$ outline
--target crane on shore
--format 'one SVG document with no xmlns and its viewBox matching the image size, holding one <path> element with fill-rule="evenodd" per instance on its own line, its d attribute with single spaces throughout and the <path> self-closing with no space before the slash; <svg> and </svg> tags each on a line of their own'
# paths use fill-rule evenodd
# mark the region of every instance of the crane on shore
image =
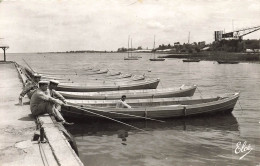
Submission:
<svg viewBox="0 0 260 166">
<path fill-rule="evenodd" d="M 257 31 L 260 30 L 260 26 L 255 26 L 253 27 L 245 28 L 237 30 L 227 33 L 222 34 L 222 38 L 229 38 L 242 40 L 244 36 L 245 36 L 252 33 Z"/>
<path fill-rule="evenodd" d="M 257 31 L 260 30 L 260 26 L 253 26 L 255 27 L 244 28 L 236 30 L 231 31 L 233 32 L 223 33 L 223 31 L 215 31 L 215 41 L 219 41 L 223 39 L 237 39 L 241 41 L 243 38 L 245 36 L 252 33 Z"/>
</svg>

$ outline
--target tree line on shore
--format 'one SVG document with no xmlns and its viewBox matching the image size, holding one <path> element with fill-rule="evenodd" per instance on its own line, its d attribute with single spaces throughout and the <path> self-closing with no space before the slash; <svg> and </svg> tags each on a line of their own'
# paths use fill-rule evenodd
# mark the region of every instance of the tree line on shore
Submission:
<svg viewBox="0 0 260 166">
<path fill-rule="evenodd" d="M 162 44 L 158 46 L 158 47 L 150 51 L 158 51 L 169 50 L 166 52 L 186 53 L 196 53 L 200 52 L 203 48 L 207 48 L 208 51 L 216 51 L 235 52 L 245 52 L 247 48 L 248 49 L 254 50 L 259 49 L 260 49 L 260 40 L 236 40 L 232 39 L 234 40 L 228 40 L 214 41 L 213 43 L 209 44 L 205 44 L 205 42 L 196 42 L 189 44 L 190 43 L 185 43 L 181 44 L 178 42 L 173 45 L 169 44 Z M 142 46 L 140 46 L 136 48 L 129 48 L 129 49 L 124 47 L 118 48 L 117 52 L 125 52 L 129 51 L 142 50 Z"/>
<path fill-rule="evenodd" d="M 117 52 L 121 52 L 134 51 L 139 50 L 140 52 L 144 51 L 144 52 L 148 51 L 155 52 L 153 51 L 159 52 L 168 51 L 166 52 L 173 53 L 198 53 L 207 48 L 206 50 L 209 51 L 214 51 L 235 52 L 245 52 L 247 48 L 248 49 L 253 50 L 251 51 L 256 52 L 258 51 L 255 51 L 260 49 L 260 40 L 251 40 L 247 39 L 249 40 L 229 40 L 213 41 L 215 42 L 209 44 L 205 44 L 205 42 L 201 42 L 185 43 L 181 44 L 178 42 L 174 43 L 174 45 L 168 44 L 162 44 L 157 47 L 157 48 L 148 50 L 150 49 L 147 48 L 143 49 L 141 45 L 136 48 L 128 48 L 122 47 L 117 49 L 117 51 L 109 51 L 103 50 L 105 51 L 87 50 L 80 50 L 61 52 L 48 52 L 51 53 L 102 53 Z"/>
</svg>

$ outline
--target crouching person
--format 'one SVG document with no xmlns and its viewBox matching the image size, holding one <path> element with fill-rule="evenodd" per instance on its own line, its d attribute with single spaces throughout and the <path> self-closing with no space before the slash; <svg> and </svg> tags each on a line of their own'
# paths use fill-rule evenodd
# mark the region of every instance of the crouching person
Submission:
<svg viewBox="0 0 260 166">
<path fill-rule="evenodd" d="M 28 81 L 27 79 L 27 83 L 22 92 L 20 93 L 19 100 L 22 101 L 22 98 L 27 94 L 29 99 L 31 99 L 31 97 L 36 90 L 37 88 L 38 90 L 38 82 L 40 81 L 41 77 L 41 75 L 37 74 L 36 72 L 33 76 L 33 80 L 32 81 Z"/>
<path fill-rule="evenodd" d="M 49 85 L 50 96 L 56 99 L 58 99 L 64 103 L 65 104 L 67 104 L 66 100 L 60 93 L 56 91 L 56 89 L 59 83 L 59 81 L 55 80 L 50 80 Z"/>
<path fill-rule="evenodd" d="M 66 122 L 55 105 L 63 105 L 63 102 L 50 96 L 50 93 L 48 87 L 48 81 L 40 81 L 39 83 L 39 87 L 34 93 L 31 98 L 30 103 L 30 107 L 31 111 L 34 116 L 42 115 L 46 113 L 48 113 L 51 115 L 55 116 L 56 119 L 64 124 L 68 124 L 69 125 L 71 123 Z"/>
</svg>

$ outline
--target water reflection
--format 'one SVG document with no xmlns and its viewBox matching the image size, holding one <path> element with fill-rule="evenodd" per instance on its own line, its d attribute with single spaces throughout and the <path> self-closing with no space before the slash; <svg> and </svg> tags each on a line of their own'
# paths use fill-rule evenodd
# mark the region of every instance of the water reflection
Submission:
<svg viewBox="0 0 260 166">
<path fill-rule="evenodd" d="M 182 130 L 193 131 L 203 129 L 201 130 L 207 129 L 220 130 L 235 131 L 239 131 L 239 126 L 236 118 L 231 114 L 226 114 L 224 115 L 216 115 L 211 117 L 207 116 L 197 117 L 193 117 L 177 119 L 169 119 L 163 120 L 166 122 L 161 122 L 146 120 L 136 121 L 124 121 L 126 123 L 144 130 L 148 131 L 160 130 L 158 131 L 171 130 Z M 98 119 L 94 120 L 88 120 L 84 122 L 82 121 L 74 125 L 67 128 L 74 136 L 101 136 L 108 135 L 106 136 L 113 135 L 118 133 L 120 139 L 121 138 L 127 137 L 125 132 L 131 131 L 136 133 L 141 132 L 128 126 L 123 125 L 116 122 L 105 120 Z"/>
<path fill-rule="evenodd" d="M 117 132 L 118 136 L 118 138 L 121 138 L 123 142 L 122 141 L 122 145 L 127 145 L 125 142 L 127 141 L 128 133 L 126 130 L 118 130 L 118 134 Z"/>
<path fill-rule="evenodd" d="M 129 166 L 134 165 L 165 165 L 169 166 L 174 165 L 210 165 L 213 163 L 229 163 L 233 156 L 232 151 L 232 143 L 233 141 L 239 133 L 239 126 L 236 118 L 232 114 L 222 115 L 184 118 L 182 119 L 167 119 L 165 123 L 153 121 L 123 121 L 129 124 L 144 130 L 147 132 L 140 131 L 121 124 L 110 121 L 99 120 L 95 120 L 77 123 L 73 126 L 69 126 L 68 129 L 75 137 L 79 150 L 80 157 L 83 162 L 92 165 L 120 166 L 125 165 Z M 185 158 L 189 158 L 189 160 L 182 160 Z M 222 153 L 224 157 L 220 156 Z"/>
</svg>

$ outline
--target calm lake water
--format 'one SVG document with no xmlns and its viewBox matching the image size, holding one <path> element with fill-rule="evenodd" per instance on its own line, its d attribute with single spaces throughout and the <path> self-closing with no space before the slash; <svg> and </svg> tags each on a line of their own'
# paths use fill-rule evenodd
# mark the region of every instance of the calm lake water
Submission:
<svg viewBox="0 0 260 166">
<path fill-rule="evenodd" d="M 162 79 L 158 88 L 175 87 L 184 84 L 196 84 L 199 88 L 194 94 L 198 96 L 212 95 L 230 92 L 240 92 L 241 96 L 232 114 L 233 115 L 176 119 L 167 120 L 165 123 L 150 121 L 142 121 L 126 122 L 147 131 L 146 133 L 111 121 L 88 121 L 77 123 L 68 129 L 75 137 L 78 146 L 80 158 L 85 165 L 98 166 L 142 166 L 203 165 L 260 165 L 260 88 L 260 64 L 245 63 L 235 64 L 221 64 L 211 61 L 202 61 L 198 63 L 183 63 L 181 59 L 167 59 L 161 62 L 152 62 L 148 59 L 154 56 L 150 54 L 137 54 L 143 57 L 136 61 L 124 61 L 123 59 L 127 54 L 108 53 L 78 54 L 49 54 L 7 54 L 7 60 L 12 60 L 18 63 L 26 66 L 24 59 L 29 63 L 34 70 L 38 72 L 55 73 L 65 73 L 69 74 L 76 73 L 81 77 L 74 81 L 83 82 L 88 80 L 88 76 L 84 74 L 88 67 L 94 67 L 104 69 L 108 68 L 111 71 L 120 71 L 124 73 L 144 74 L 149 77 Z M 236 146 L 238 142 L 245 143 L 247 148 L 250 145 L 253 150 L 239 160 L 246 152 L 235 153 Z M 119 133 L 126 131 L 129 133 L 125 141 L 119 138 Z M 71 78 L 71 74 L 64 77 Z"/>
</svg>

